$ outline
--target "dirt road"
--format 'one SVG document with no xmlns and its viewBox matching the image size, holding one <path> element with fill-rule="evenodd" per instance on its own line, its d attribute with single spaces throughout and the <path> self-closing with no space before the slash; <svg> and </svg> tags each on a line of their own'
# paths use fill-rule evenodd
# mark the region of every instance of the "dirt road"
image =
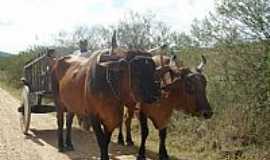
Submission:
<svg viewBox="0 0 270 160">
<path fill-rule="evenodd" d="M 64 153 L 59 153 L 57 149 L 56 130 L 56 120 L 54 116 L 45 114 L 37 114 L 32 116 L 30 127 L 31 128 L 29 136 L 26 136 L 21 133 L 19 122 L 19 118 L 17 108 L 19 106 L 20 102 L 14 98 L 7 92 L 0 88 L 0 160 L 94 160 L 99 159 L 99 152 L 95 137 L 93 133 L 88 133 L 75 128 L 73 130 L 73 140 L 75 151 L 68 152 Z M 119 160 L 131 160 L 136 159 L 136 155 L 138 148 L 136 147 L 129 148 L 120 146 L 112 142 L 110 145 L 110 155 L 112 159 Z M 150 156 L 152 160 L 157 158 L 156 157 Z M 154 153 L 149 153 L 148 155 L 154 155 Z"/>
</svg>

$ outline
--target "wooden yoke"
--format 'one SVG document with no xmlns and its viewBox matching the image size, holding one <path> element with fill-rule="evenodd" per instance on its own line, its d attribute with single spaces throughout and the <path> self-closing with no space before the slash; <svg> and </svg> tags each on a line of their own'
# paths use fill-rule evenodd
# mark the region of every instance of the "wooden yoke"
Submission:
<svg viewBox="0 0 270 160">
<path fill-rule="evenodd" d="M 168 46 L 169 45 L 165 44 L 159 47 L 148 50 L 148 52 L 149 52 L 153 55 L 161 55 L 159 56 L 160 58 L 160 66 L 161 68 L 166 67 L 164 66 L 168 64 L 165 64 L 164 56 L 165 56 L 169 55 L 167 54 L 168 48 Z M 163 81 L 163 85 L 167 85 L 168 84 L 166 80 L 166 76 L 162 76 L 161 78 L 160 76 L 162 83 Z"/>
<path fill-rule="evenodd" d="M 160 49 L 160 59 L 162 69 L 164 66 L 164 57 L 163 57 L 166 53 L 167 55 L 167 49 L 168 45 L 166 44 L 165 44 L 161 46 Z M 167 80 L 166 82 L 165 76 L 161 77 L 162 80 L 164 85 L 167 85 Z"/>
</svg>

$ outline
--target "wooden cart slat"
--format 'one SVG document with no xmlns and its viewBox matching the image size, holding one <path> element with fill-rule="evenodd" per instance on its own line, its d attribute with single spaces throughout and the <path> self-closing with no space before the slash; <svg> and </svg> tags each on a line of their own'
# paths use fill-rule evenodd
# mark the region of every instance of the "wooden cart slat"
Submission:
<svg viewBox="0 0 270 160">
<path fill-rule="evenodd" d="M 53 51 L 51 50 L 45 50 L 37 54 L 37 57 L 26 63 L 24 67 L 24 76 L 22 79 L 24 83 L 24 86 L 22 94 L 22 98 L 23 105 L 17 110 L 22 113 L 21 114 L 21 124 L 23 133 L 26 134 L 29 128 L 31 117 L 31 113 L 32 111 L 36 111 L 38 113 L 45 113 L 48 111 L 54 111 L 50 108 L 44 108 L 41 104 L 41 100 L 43 96 L 50 97 L 52 96 L 51 80 L 50 75 L 51 75 L 50 71 L 50 67 L 48 62 L 49 58 L 48 55 L 51 56 Z M 39 112 L 42 110 L 39 108 L 43 108 L 42 112 Z"/>
</svg>

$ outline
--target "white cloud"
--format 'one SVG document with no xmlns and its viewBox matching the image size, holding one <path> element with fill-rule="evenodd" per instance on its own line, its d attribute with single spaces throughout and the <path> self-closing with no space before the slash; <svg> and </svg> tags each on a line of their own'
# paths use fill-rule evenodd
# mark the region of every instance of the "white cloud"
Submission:
<svg viewBox="0 0 270 160">
<path fill-rule="evenodd" d="M 214 8 L 214 1 L 212 0 L 158 0 L 129 0 L 126 6 L 130 9 L 135 11 L 142 12 L 149 10 L 153 11 L 161 21 L 163 21 L 170 25 L 175 29 L 181 31 L 188 31 L 193 19 L 196 17 L 200 19 L 207 15 L 208 12 Z"/>
<path fill-rule="evenodd" d="M 61 30 L 70 30 L 76 26 L 83 25 L 103 24 L 106 25 L 115 23 L 129 10 L 134 10 L 138 12 L 143 13 L 150 10 L 157 15 L 158 18 L 170 25 L 175 29 L 182 31 L 187 31 L 193 18 L 197 17 L 201 18 L 206 15 L 209 10 L 213 7 L 213 0 L 164 0 L 101 0 L 9 0 L 0 2 L 0 50 L 12 52 L 18 52 L 19 50 L 23 50 L 34 44 L 47 44 L 51 42 L 51 35 Z"/>
</svg>

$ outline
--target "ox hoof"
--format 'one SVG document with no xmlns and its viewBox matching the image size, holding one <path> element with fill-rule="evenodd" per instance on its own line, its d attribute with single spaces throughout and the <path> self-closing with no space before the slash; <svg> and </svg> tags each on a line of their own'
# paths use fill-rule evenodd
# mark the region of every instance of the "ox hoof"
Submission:
<svg viewBox="0 0 270 160">
<path fill-rule="evenodd" d="M 73 151 L 74 149 L 73 145 L 71 144 L 69 144 L 65 146 L 65 150 L 68 151 Z"/>
<path fill-rule="evenodd" d="M 59 147 L 58 149 L 58 153 L 59 152 L 63 153 L 64 152 L 64 148 L 63 147 Z"/>
<path fill-rule="evenodd" d="M 118 142 L 116 142 L 120 145 L 124 146 L 125 145 L 123 139 L 118 139 Z"/>
<path fill-rule="evenodd" d="M 159 160 L 169 160 L 171 159 L 167 156 L 162 156 L 164 157 L 159 157 Z"/>
<path fill-rule="evenodd" d="M 101 160 L 109 160 L 109 156 L 103 156 L 102 155 Z"/>
<path fill-rule="evenodd" d="M 132 141 L 127 141 L 126 144 L 127 142 L 127 146 L 134 146 L 134 142 Z"/>
<path fill-rule="evenodd" d="M 137 160 L 146 160 L 146 159 L 145 155 L 138 155 L 137 158 Z"/>
</svg>

